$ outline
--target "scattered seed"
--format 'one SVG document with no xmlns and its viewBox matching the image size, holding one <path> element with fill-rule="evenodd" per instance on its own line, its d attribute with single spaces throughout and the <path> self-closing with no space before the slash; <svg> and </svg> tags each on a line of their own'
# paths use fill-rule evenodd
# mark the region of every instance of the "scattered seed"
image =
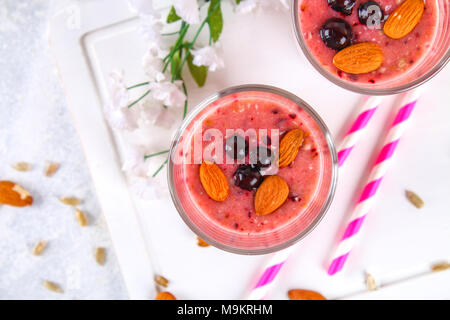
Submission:
<svg viewBox="0 0 450 320">
<path fill-rule="evenodd" d="M 155 300 L 176 300 L 176 297 L 172 294 L 169 292 L 159 292 L 155 298 Z"/>
<path fill-rule="evenodd" d="M 76 206 L 80 204 L 81 202 L 81 200 L 77 198 L 73 197 L 62 197 L 64 198 L 59 198 L 59 201 L 63 203 L 64 204 L 72 206 Z"/>
<path fill-rule="evenodd" d="M 156 275 L 158 276 L 155 276 L 155 282 L 160 285 L 166 288 L 168 286 L 169 282 L 169 280 L 164 277 L 160 275 Z"/>
<path fill-rule="evenodd" d="M 207 242 L 203 240 L 199 237 L 197 237 L 197 242 L 198 246 L 202 247 L 206 247 L 210 246 Z"/>
<path fill-rule="evenodd" d="M 43 286 L 47 289 L 56 293 L 63 293 L 62 289 L 58 285 L 53 282 L 48 281 L 44 281 L 43 284 Z"/>
<path fill-rule="evenodd" d="M 446 262 L 442 262 L 442 263 L 433 264 L 431 268 L 432 272 L 437 272 L 444 271 L 450 269 L 450 263 Z"/>
<path fill-rule="evenodd" d="M 53 162 L 51 163 L 49 163 L 49 164 L 45 170 L 44 172 L 45 176 L 50 177 L 54 175 L 59 168 L 59 163 Z"/>
<path fill-rule="evenodd" d="M 47 242 L 45 241 L 41 241 L 37 243 L 33 249 L 32 254 L 36 256 L 37 256 L 41 255 L 45 248 L 46 248 Z"/>
<path fill-rule="evenodd" d="M 77 208 L 75 208 L 76 218 L 78 222 L 79 225 L 83 227 L 88 225 L 88 221 L 85 213 L 81 210 Z"/>
<path fill-rule="evenodd" d="M 371 274 L 367 274 L 366 277 L 366 286 L 368 290 L 373 291 L 377 289 L 377 287 L 375 279 Z"/>
<path fill-rule="evenodd" d="M 25 162 L 18 162 L 11 166 L 15 169 L 15 170 L 23 172 L 28 171 L 32 168 L 31 167 L 29 163 Z"/>
<path fill-rule="evenodd" d="M 105 248 L 96 248 L 95 253 L 95 259 L 98 264 L 102 266 L 105 264 L 105 260 L 106 256 Z"/>
<path fill-rule="evenodd" d="M 420 209 L 421 208 L 424 206 L 424 202 L 423 201 L 418 195 L 411 191 L 406 190 L 405 193 L 408 200 L 416 207 Z"/>
</svg>

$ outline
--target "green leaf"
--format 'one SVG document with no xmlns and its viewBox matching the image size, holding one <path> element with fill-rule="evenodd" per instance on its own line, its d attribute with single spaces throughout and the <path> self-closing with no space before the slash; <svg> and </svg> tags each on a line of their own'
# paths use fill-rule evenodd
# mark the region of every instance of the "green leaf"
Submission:
<svg viewBox="0 0 450 320">
<path fill-rule="evenodd" d="M 210 15 L 208 20 L 208 24 L 209 26 L 211 39 L 215 42 L 218 40 L 222 32 L 223 26 L 223 19 L 221 7 L 220 2 L 222 0 L 211 0 L 210 3 L 209 7 L 208 12 Z M 214 11 L 212 10 L 215 9 Z"/>
<path fill-rule="evenodd" d="M 236 4 L 239 4 L 241 1 L 242 0 L 236 0 Z"/>
<path fill-rule="evenodd" d="M 199 87 L 203 87 L 207 79 L 208 67 L 204 66 L 197 66 L 193 64 L 193 57 L 189 52 L 188 54 L 187 60 L 188 66 L 188 67 L 192 76 Z"/>
<path fill-rule="evenodd" d="M 175 8 L 172 6 L 168 15 L 167 18 L 166 22 L 168 23 L 172 23 L 177 21 L 181 19 L 177 14 Z"/>
</svg>

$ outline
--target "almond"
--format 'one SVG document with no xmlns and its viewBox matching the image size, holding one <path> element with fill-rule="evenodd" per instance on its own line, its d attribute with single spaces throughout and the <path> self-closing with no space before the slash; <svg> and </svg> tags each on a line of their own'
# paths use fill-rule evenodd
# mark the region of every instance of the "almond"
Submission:
<svg viewBox="0 0 450 320">
<path fill-rule="evenodd" d="M 290 300 L 327 300 L 324 296 L 317 292 L 309 290 L 295 289 L 288 291 L 288 296 Z"/>
<path fill-rule="evenodd" d="M 215 164 L 204 161 L 200 167 L 200 180 L 203 187 L 206 192 L 213 200 L 218 201 L 224 201 L 227 197 L 229 193 L 229 188 L 227 179 L 225 175 L 219 167 Z"/>
<path fill-rule="evenodd" d="M 197 237 L 197 245 L 201 247 L 206 247 L 211 246 L 208 243 L 199 237 Z"/>
<path fill-rule="evenodd" d="M 0 181 L 0 204 L 4 204 L 19 207 L 29 206 L 33 203 L 33 199 L 29 192 L 20 186 L 12 182 L 8 181 Z"/>
<path fill-rule="evenodd" d="M 338 52 L 333 59 L 333 64 L 339 69 L 347 73 L 354 74 L 361 74 L 371 72 L 377 70 L 381 66 L 384 59 L 384 55 L 381 47 L 374 43 L 368 42 L 363 42 L 348 47 Z"/>
<path fill-rule="evenodd" d="M 385 23 L 383 30 L 385 34 L 389 37 L 393 39 L 399 39 L 404 37 L 410 33 L 416 26 L 420 21 L 422 17 L 424 10 L 425 5 L 423 0 L 406 0 L 391 14 Z"/>
<path fill-rule="evenodd" d="M 301 146 L 302 146 L 304 138 L 304 132 L 299 129 L 295 129 L 288 132 L 283 138 L 280 143 L 279 154 L 279 167 L 282 168 L 288 166 L 296 157 Z"/>
<path fill-rule="evenodd" d="M 175 296 L 169 292 L 161 292 L 159 293 L 158 293 L 155 299 L 156 300 L 176 300 Z"/>
<path fill-rule="evenodd" d="M 287 184 L 281 177 L 277 176 L 267 176 L 257 190 L 255 196 L 254 204 L 256 213 L 259 216 L 263 216 L 269 214 L 273 212 L 281 206 L 286 200 L 288 196 L 289 192 L 289 188 Z"/>
</svg>

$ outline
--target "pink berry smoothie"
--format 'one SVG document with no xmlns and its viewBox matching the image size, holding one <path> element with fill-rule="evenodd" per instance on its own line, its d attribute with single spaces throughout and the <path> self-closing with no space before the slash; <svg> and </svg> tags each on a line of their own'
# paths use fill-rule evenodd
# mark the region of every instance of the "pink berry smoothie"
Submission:
<svg viewBox="0 0 450 320">
<path fill-rule="evenodd" d="M 297 234 L 306 229 L 319 216 L 321 207 L 328 196 L 333 168 L 332 157 L 329 144 L 323 130 L 312 116 L 301 106 L 288 99 L 272 93 L 253 91 L 245 91 L 228 95 L 211 103 L 195 116 L 180 137 L 180 142 L 174 152 L 177 157 L 173 169 L 173 181 L 176 194 L 185 213 L 193 223 L 197 225 L 206 236 L 220 242 L 236 237 L 232 242 L 237 246 L 240 240 L 247 240 L 253 236 L 261 236 L 265 239 L 257 246 L 268 247 L 272 245 L 271 237 L 276 237 L 276 242 L 283 240 L 282 230 L 289 226 L 295 226 Z M 242 185 L 236 182 L 236 172 L 245 165 L 233 159 L 227 163 L 216 162 L 225 175 L 229 186 L 229 194 L 225 201 L 216 201 L 210 198 L 201 184 L 199 173 L 200 164 L 193 164 L 193 150 L 195 143 L 194 136 L 201 130 L 202 136 L 210 128 L 217 129 L 223 136 L 223 145 L 227 145 L 227 129 L 241 129 L 245 132 L 249 129 L 267 129 L 267 136 L 258 135 L 255 140 L 262 141 L 260 145 L 270 148 L 276 144 L 270 134 L 272 129 L 279 129 L 280 139 L 290 130 L 298 128 L 304 131 L 306 137 L 295 160 L 288 167 L 280 168 L 276 174 L 286 181 L 290 191 L 287 199 L 282 206 L 270 214 L 263 216 L 256 215 L 254 207 L 255 190 L 245 190 L 246 183 L 253 183 L 251 179 L 242 180 Z M 211 230 L 215 228 L 227 233 L 222 240 L 217 238 Z M 240 161 L 248 164 L 248 153 L 252 152 L 252 144 L 246 148 L 246 156 Z M 203 151 L 213 142 L 202 141 Z M 230 159 L 230 154 L 224 153 L 224 160 Z M 260 180 L 264 179 L 264 170 Z M 269 236 L 278 232 L 277 236 Z M 254 177 L 252 172 L 250 178 Z"/>
<path fill-rule="evenodd" d="M 359 20 L 359 7 L 369 1 L 365 0 L 356 0 L 351 14 L 347 15 L 332 9 L 327 0 L 299 0 L 298 13 L 301 32 L 305 42 L 312 56 L 328 71 L 341 79 L 357 83 L 376 84 L 387 82 L 411 71 L 405 81 L 409 81 L 422 75 L 423 71 L 415 70 L 423 58 L 429 54 L 436 35 L 439 14 L 437 6 L 437 0 L 425 0 L 425 10 L 419 24 L 407 35 L 400 39 L 392 39 L 385 35 L 382 29 L 384 22 L 391 13 L 401 5 L 404 0 L 378 0 L 374 2 L 385 12 L 379 28 L 370 28 Z M 352 44 L 363 42 L 372 42 L 377 44 L 382 48 L 384 55 L 383 64 L 377 70 L 364 74 L 349 74 L 337 69 L 332 63 L 333 57 L 337 51 L 326 46 L 320 35 L 320 30 L 326 20 L 333 17 L 340 18 L 348 22 L 353 32 Z"/>
</svg>

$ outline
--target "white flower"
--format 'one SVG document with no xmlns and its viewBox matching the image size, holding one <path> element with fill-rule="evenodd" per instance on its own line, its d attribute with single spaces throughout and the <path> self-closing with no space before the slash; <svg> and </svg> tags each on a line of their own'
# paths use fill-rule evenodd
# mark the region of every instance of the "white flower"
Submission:
<svg viewBox="0 0 450 320">
<path fill-rule="evenodd" d="M 243 14 L 251 12 L 255 10 L 258 6 L 258 0 L 242 0 L 236 7 L 236 12 Z"/>
<path fill-rule="evenodd" d="M 152 125 L 168 129 L 171 129 L 175 125 L 181 121 L 182 117 L 180 113 L 180 109 L 171 108 L 169 109 L 164 108 L 162 103 L 159 101 L 150 98 L 146 99 L 139 104 L 140 112 L 140 123 L 144 126 L 152 126 Z"/>
<path fill-rule="evenodd" d="M 116 71 L 111 72 L 109 76 L 109 96 L 111 107 L 115 108 L 119 108 L 127 106 L 129 100 L 128 91 L 125 84 L 123 75 L 123 71 L 114 70 Z"/>
<path fill-rule="evenodd" d="M 142 62 L 144 70 L 147 76 L 149 77 L 149 81 L 155 81 L 159 82 L 164 80 L 166 76 L 162 73 L 163 65 L 164 65 L 162 60 L 158 55 L 158 49 L 155 47 L 151 47 L 144 56 Z"/>
<path fill-rule="evenodd" d="M 105 105 L 104 110 L 105 115 L 111 127 L 118 130 L 124 130 L 131 131 L 137 129 L 138 125 L 137 126 L 136 111 L 132 108 L 128 109 L 127 107 L 117 108 L 110 103 Z"/>
<path fill-rule="evenodd" d="M 143 17 L 139 20 L 141 21 L 139 28 L 138 26 L 138 32 L 155 47 L 159 47 L 158 48 L 162 47 L 162 38 L 161 33 L 163 28 L 163 24 L 162 22 L 151 17 Z"/>
<path fill-rule="evenodd" d="M 185 94 L 178 88 L 182 81 L 176 81 L 174 83 L 167 81 L 163 82 L 150 82 L 149 87 L 151 96 L 155 99 L 163 102 L 163 104 L 169 107 L 180 107 L 184 106 L 186 98 Z"/>
<path fill-rule="evenodd" d="M 123 72 L 115 71 L 110 74 L 109 81 L 109 100 L 104 107 L 104 114 L 111 127 L 118 130 L 134 130 L 137 128 L 136 111 L 128 108 L 129 97 L 123 77 Z"/>
<path fill-rule="evenodd" d="M 197 0 L 174 0 L 173 4 L 176 12 L 178 16 L 179 16 L 185 21 L 189 24 L 196 24 L 200 22 L 199 6 Z"/>
<path fill-rule="evenodd" d="M 111 127 L 115 129 L 120 130 L 132 131 L 138 128 L 136 113 L 135 109 L 131 108 L 130 109 L 126 107 L 117 108 L 110 103 L 105 105 L 104 110 L 105 115 Z"/>
<path fill-rule="evenodd" d="M 158 177 L 154 178 L 134 178 L 132 182 L 130 187 L 134 194 L 141 198 L 145 200 L 154 200 L 159 199 L 167 194 L 167 186 L 165 186 L 159 181 Z M 161 171 L 159 174 L 163 174 Z"/>
<path fill-rule="evenodd" d="M 153 0 L 128 0 L 128 3 L 131 9 L 132 10 L 140 15 L 143 15 L 155 17 L 159 17 L 159 13 L 157 13 L 154 9 L 153 4 Z"/>
<path fill-rule="evenodd" d="M 220 69 L 224 67 L 224 61 L 221 55 L 222 52 L 220 44 L 216 43 L 214 47 L 208 46 L 195 50 L 191 50 L 192 55 L 194 56 L 193 60 L 193 64 L 200 66 L 207 66 L 210 71 L 214 71 Z"/>
<path fill-rule="evenodd" d="M 137 176 L 145 176 L 148 170 L 150 160 L 145 160 L 146 151 L 145 151 L 144 147 L 140 146 L 128 146 L 125 151 L 125 156 L 124 154 L 125 159 L 122 168 L 122 170 L 130 173 Z"/>
</svg>

